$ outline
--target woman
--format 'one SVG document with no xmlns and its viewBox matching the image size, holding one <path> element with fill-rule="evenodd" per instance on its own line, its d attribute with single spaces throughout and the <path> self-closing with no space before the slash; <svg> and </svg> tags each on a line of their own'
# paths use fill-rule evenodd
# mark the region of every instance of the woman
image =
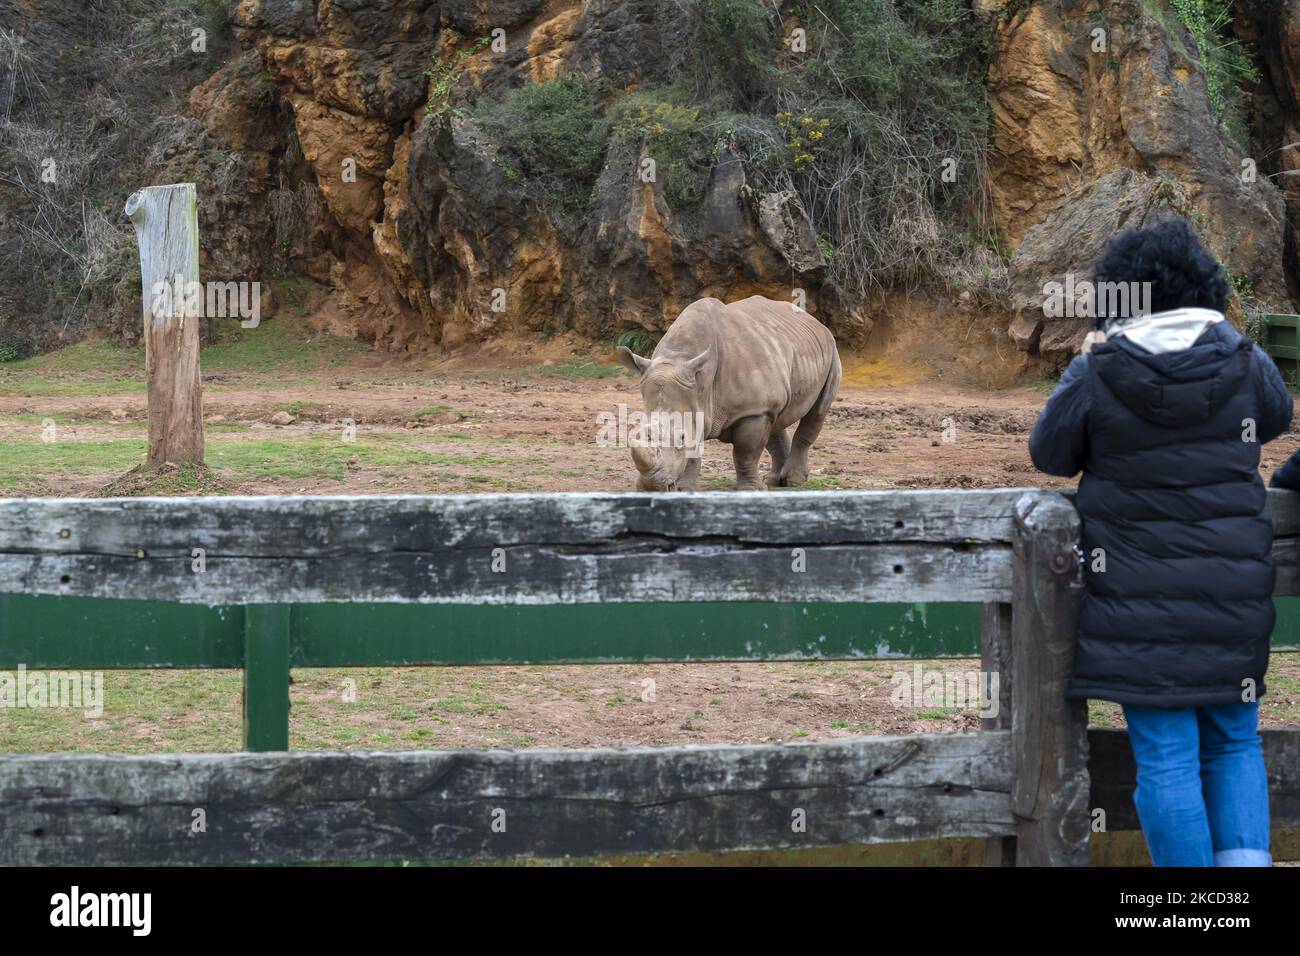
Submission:
<svg viewBox="0 0 1300 956">
<path fill-rule="evenodd" d="M 1138 769 L 1135 802 L 1154 865 L 1160 866 L 1270 866 L 1268 792 L 1257 723 L 1274 619 L 1271 521 L 1264 512 L 1267 492 L 1259 475 L 1260 445 L 1288 429 L 1293 403 L 1271 359 L 1223 318 L 1228 289 L 1218 264 L 1181 219 L 1115 236 L 1095 267 L 1094 286 L 1126 282 L 1131 293 L 1111 300 L 1150 303 L 1146 314 L 1108 314 L 1095 319 L 1098 330 L 1068 367 L 1030 437 L 1030 455 L 1040 471 L 1067 477 L 1083 471 L 1077 495 L 1087 587 L 1069 696 L 1108 699 L 1122 704 Z"/>
</svg>

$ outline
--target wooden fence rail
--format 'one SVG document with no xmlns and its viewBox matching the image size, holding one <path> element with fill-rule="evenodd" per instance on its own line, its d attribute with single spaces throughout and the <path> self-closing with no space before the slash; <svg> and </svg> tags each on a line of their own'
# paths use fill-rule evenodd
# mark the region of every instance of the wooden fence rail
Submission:
<svg viewBox="0 0 1300 956">
<path fill-rule="evenodd" d="M 617 494 L 0 501 L 0 668 L 243 667 L 246 753 L 138 757 L 40 754 L 0 757 L 0 863 L 217 863 L 543 856 L 827 846 L 970 836 L 988 838 L 988 863 L 1081 865 L 1097 808 L 1113 830 L 1133 827 L 1131 764 L 1123 732 L 1087 731 L 1085 706 L 1064 700 L 1081 588 L 1077 516 L 1067 495 L 1030 489 L 1013 490 L 672 495 Z M 977 628 L 982 672 L 996 674 L 997 702 L 976 734 L 859 737 L 796 744 L 552 751 L 288 753 L 289 666 L 901 658 L 973 653 Z M 1265 733 L 1275 825 L 1300 826 L 1300 730 Z M 1300 595 L 1300 496 L 1271 492 L 1280 596 Z"/>
</svg>

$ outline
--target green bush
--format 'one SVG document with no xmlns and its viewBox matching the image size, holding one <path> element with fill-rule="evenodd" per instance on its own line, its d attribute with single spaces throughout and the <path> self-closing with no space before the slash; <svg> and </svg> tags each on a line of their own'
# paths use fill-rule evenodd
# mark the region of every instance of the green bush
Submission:
<svg viewBox="0 0 1300 956">
<path fill-rule="evenodd" d="M 1259 82 L 1260 76 L 1247 51 L 1233 36 L 1231 30 L 1233 0 L 1171 0 L 1171 4 L 1180 21 L 1192 35 L 1205 75 L 1212 113 L 1241 145 L 1247 144 L 1248 135 L 1243 84 Z"/>
<path fill-rule="evenodd" d="M 58 16 L 53 45 L 47 29 L 0 29 L 0 163 L 8 172 L 0 175 L 0 200 L 7 228 L 0 231 L 0 283 L 24 308 L 0 311 L 0 340 L 21 343 L 25 355 L 96 329 L 113 334 L 139 335 L 139 279 L 128 281 L 136 244 L 122 210 L 125 197 L 145 184 L 194 179 L 200 197 L 232 193 L 244 174 L 217 141 L 197 134 L 187 106 L 189 90 L 211 77 L 230 51 L 232 0 L 115 0 L 69 5 L 69 16 Z M 206 53 L 192 50 L 195 29 L 206 30 Z M 55 177 L 44 177 L 44 162 L 56 158 Z M 48 12 L 27 17 L 37 24 L 51 16 Z"/>
<path fill-rule="evenodd" d="M 231 45 L 232 34 L 230 22 L 231 16 L 231 0 L 194 0 L 193 14 L 197 21 L 196 25 L 206 30 L 209 52 L 220 55 L 224 54 Z"/>
<path fill-rule="evenodd" d="M 684 212 L 698 205 L 705 195 L 711 170 L 720 151 L 727 145 L 734 133 L 733 122 L 745 119 L 732 113 L 710 113 L 706 106 L 692 104 L 689 93 L 675 86 L 628 94 L 611 107 L 605 123 L 620 145 L 652 158 L 655 163 L 655 176 L 670 207 Z"/>
<path fill-rule="evenodd" d="M 781 49 L 780 25 L 765 0 L 696 0 L 689 8 L 684 36 L 677 47 L 690 52 L 681 67 L 692 98 L 698 102 L 720 102 L 737 109 L 760 109 L 770 105 L 771 96 L 782 82 L 776 54 Z"/>
<path fill-rule="evenodd" d="M 634 329 L 621 332 L 615 338 L 614 343 L 616 347 L 625 347 L 637 354 L 643 356 L 651 356 L 658 343 L 654 335 L 643 329 Z"/>
<path fill-rule="evenodd" d="M 862 294 L 872 286 L 920 278 L 973 251 L 965 237 L 985 227 L 985 162 L 989 123 L 984 81 L 991 52 L 991 27 L 978 21 L 963 0 L 825 0 L 788 7 L 807 36 L 807 52 L 794 52 L 782 33 L 788 30 L 761 0 L 701 0 L 691 8 L 694 21 L 682 71 L 713 110 L 744 110 L 752 121 L 731 123 L 753 178 L 765 189 L 795 189 L 833 256 L 829 264 L 832 277 L 851 293 Z M 731 47 L 718 38 L 719 23 L 738 28 Z M 945 169 L 956 173 L 953 182 L 943 180 Z"/>
<path fill-rule="evenodd" d="M 481 103 L 473 115 L 478 127 L 502 147 L 498 163 L 512 179 L 524 183 L 533 195 L 562 212 L 576 212 L 587 206 L 605 154 L 598 97 L 604 87 L 572 74 L 558 80 L 511 89 L 500 101 Z"/>
<path fill-rule="evenodd" d="M 423 73 L 429 82 L 429 96 L 426 108 L 426 114 L 432 114 L 448 106 L 450 102 L 451 93 L 465 61 L 479 52 L 490 44 L 491 36 L 482 36 L 468 47 L 457 52 L 450 59 L 431 68 Z"/>
<path fill-rule="evenodd" d="M 984 163 L 989 123 L 984 84 L 991 48 L 991 27 L 975 18 L 964 0 L 830 0 L 782 5 L 786 21 L 764 0 L 697 0 L 689 5 L 661 4 L 660 26 L 674 84 L 617 95 L 604 86 L 576 77 L 511 90 L 498 102 L 479 102 L 472 118 L 500 147 L 497 164 L 534 196 L 572 214 L 586 209 L 606 152 L 623 148 L 654 159 L 657 181 L 670 208 L 683 213 L 703 201 L 713 167 L 725 149 L 740 156 L 751 184 L 762 191 L 793 190 L 799 195 L 829 256 L 830 276 L 853 295 L 872 287 L 937 274 L 968 253 L 985 253 L 968 239 L 987 230 Z M 807 50 L 795 51 L 788 35 L 793 23 L 807 31 Z"/>
</svg>

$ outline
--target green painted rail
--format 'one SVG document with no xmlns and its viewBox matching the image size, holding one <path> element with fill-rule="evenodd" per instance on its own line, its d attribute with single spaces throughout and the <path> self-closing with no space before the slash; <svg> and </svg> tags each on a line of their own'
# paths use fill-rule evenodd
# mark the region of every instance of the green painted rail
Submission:
<svg viewBox="0 0 1300 956">
<path fill-rule="evenodd" d="M 288 604 L 288 664 L 301 667 L 672 662 L 696 661 L 921 658 L 979 655 L 979 606 L 956 604 L 669 604 L 508 606 L 361 604 Z M 0 667 L 131 669 L 148 668 L 239 668 L 245 665 L 245 609 L 102 599 L 0 596 Z"/>
<path fill-rule="evenodd" d="M 980 656 L 980 606 L 975 604 L 857 604 L 663 603 L 658 604 L 509 606 L 322 603 L 217 607 L 101 598 L 0 595 L 0 668 L 75 669 L 220 668 L 244 670 L 246 750 L 273 751 L 288 749 L 288 676 L 290 667 L 633 663 L 855 659 L 925 659 Z M 1300 598 L 1278 598 L 1274 649 L 1300 649 Z"/>
<path fill-rule="evenodd" d="M 289 667 L 534 664 L 778 660 L 928 658 L 978 655 L 980 622 L 977 604 L 834 604 L 682 603 L 670 604 L 506 606 L 366 604 L 303 604 L 212 607 L 112 599 L 0 596 L 0 666 L 54 669 L 243 668 L 245 750 L 266 751 L 288 750 Z"/>
<path fill-rule="evenodd" d="M 1297 374 L 1300 370 L 1300 316 L 1292 314 L 1279 314 L 1267 313 L 1260 316 L 1260 327 L 1262 346 L 1267 354 L 1272 357 L 1289 384 L 1293 386 L 1297 385 Z"/>
</svg>

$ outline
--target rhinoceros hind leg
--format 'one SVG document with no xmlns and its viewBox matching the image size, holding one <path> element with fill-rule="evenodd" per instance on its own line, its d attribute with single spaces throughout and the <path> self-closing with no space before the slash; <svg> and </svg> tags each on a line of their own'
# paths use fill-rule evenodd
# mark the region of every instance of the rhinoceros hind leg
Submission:
<svg viewBox="0 0 1300 956">
<path fill-rule="evenodd" d="M 816 427 L 805 430 L 814 412 L 809 412 L 800 423 L 800 427 L 794 435 L 794 441 L 790 442 L 790 457 L 785 460 L 785 464 L 775 483 L 789 489 L 792 485 L 801 485 L 809 479 L 809 450 L 813 445 L 813 441 L 822 429 L 822 419 L 816 420 Z"/>
<path fill-rule="evenodd" d="M 697 491 L 701 462 L 699 457 L 689 459 L 681 478 L 677 481 L 677 489 L 683 491 Z"/>
<path fill-rule="evenodd" d="M 766 447 L 771 459 L 771 469 L 764 478 L 765 484 L 771 486 L 780 484 L 780 474 L 789 455 L 791 444 L 788 429 L 779 429 L 772 432 Z"/>
<path fill-rule="evenodd" d="M 806 447 L 801 457 L 793 450 L 791 458 L 778 476 L 775 484 L 784 487 L 793 487 L 803 485 L 808 477 Z M 802 458 L 802 464 L 798 462 L 797 458 Z"/>
<path fill-rule="evenodd" d="M 801 421 L 790 445 L 790 451 L 779 474 L 775 483 L 784 487 L 804 485 L 808 477 L 808 452 L 813 442 L 819 433 L 825 416 L 819 415 L 815 407 Z"/>
<path fill-rule="evenodd" d="M 808 452 L 819 435 L 836 395 L 841 377 L 839 360 L 837 356 L 816 402 L 800 421 L 791 444 L 790 452 L 779 476 L 778 483 L 783 486 L 795 486 L 804 484 L 808 477 Z"/>
<path fill-rule="evenodd" d="M 751 416 L 735 423 L 731 430 L 731 439 L 733 446 L 733 458 L 737 475 L 736 490 L 765 490 L 766 486 L 759 476 L 758 468 L 763 450 L 768 441 L 770 421 L 764 416 Z"/>
</svg>

